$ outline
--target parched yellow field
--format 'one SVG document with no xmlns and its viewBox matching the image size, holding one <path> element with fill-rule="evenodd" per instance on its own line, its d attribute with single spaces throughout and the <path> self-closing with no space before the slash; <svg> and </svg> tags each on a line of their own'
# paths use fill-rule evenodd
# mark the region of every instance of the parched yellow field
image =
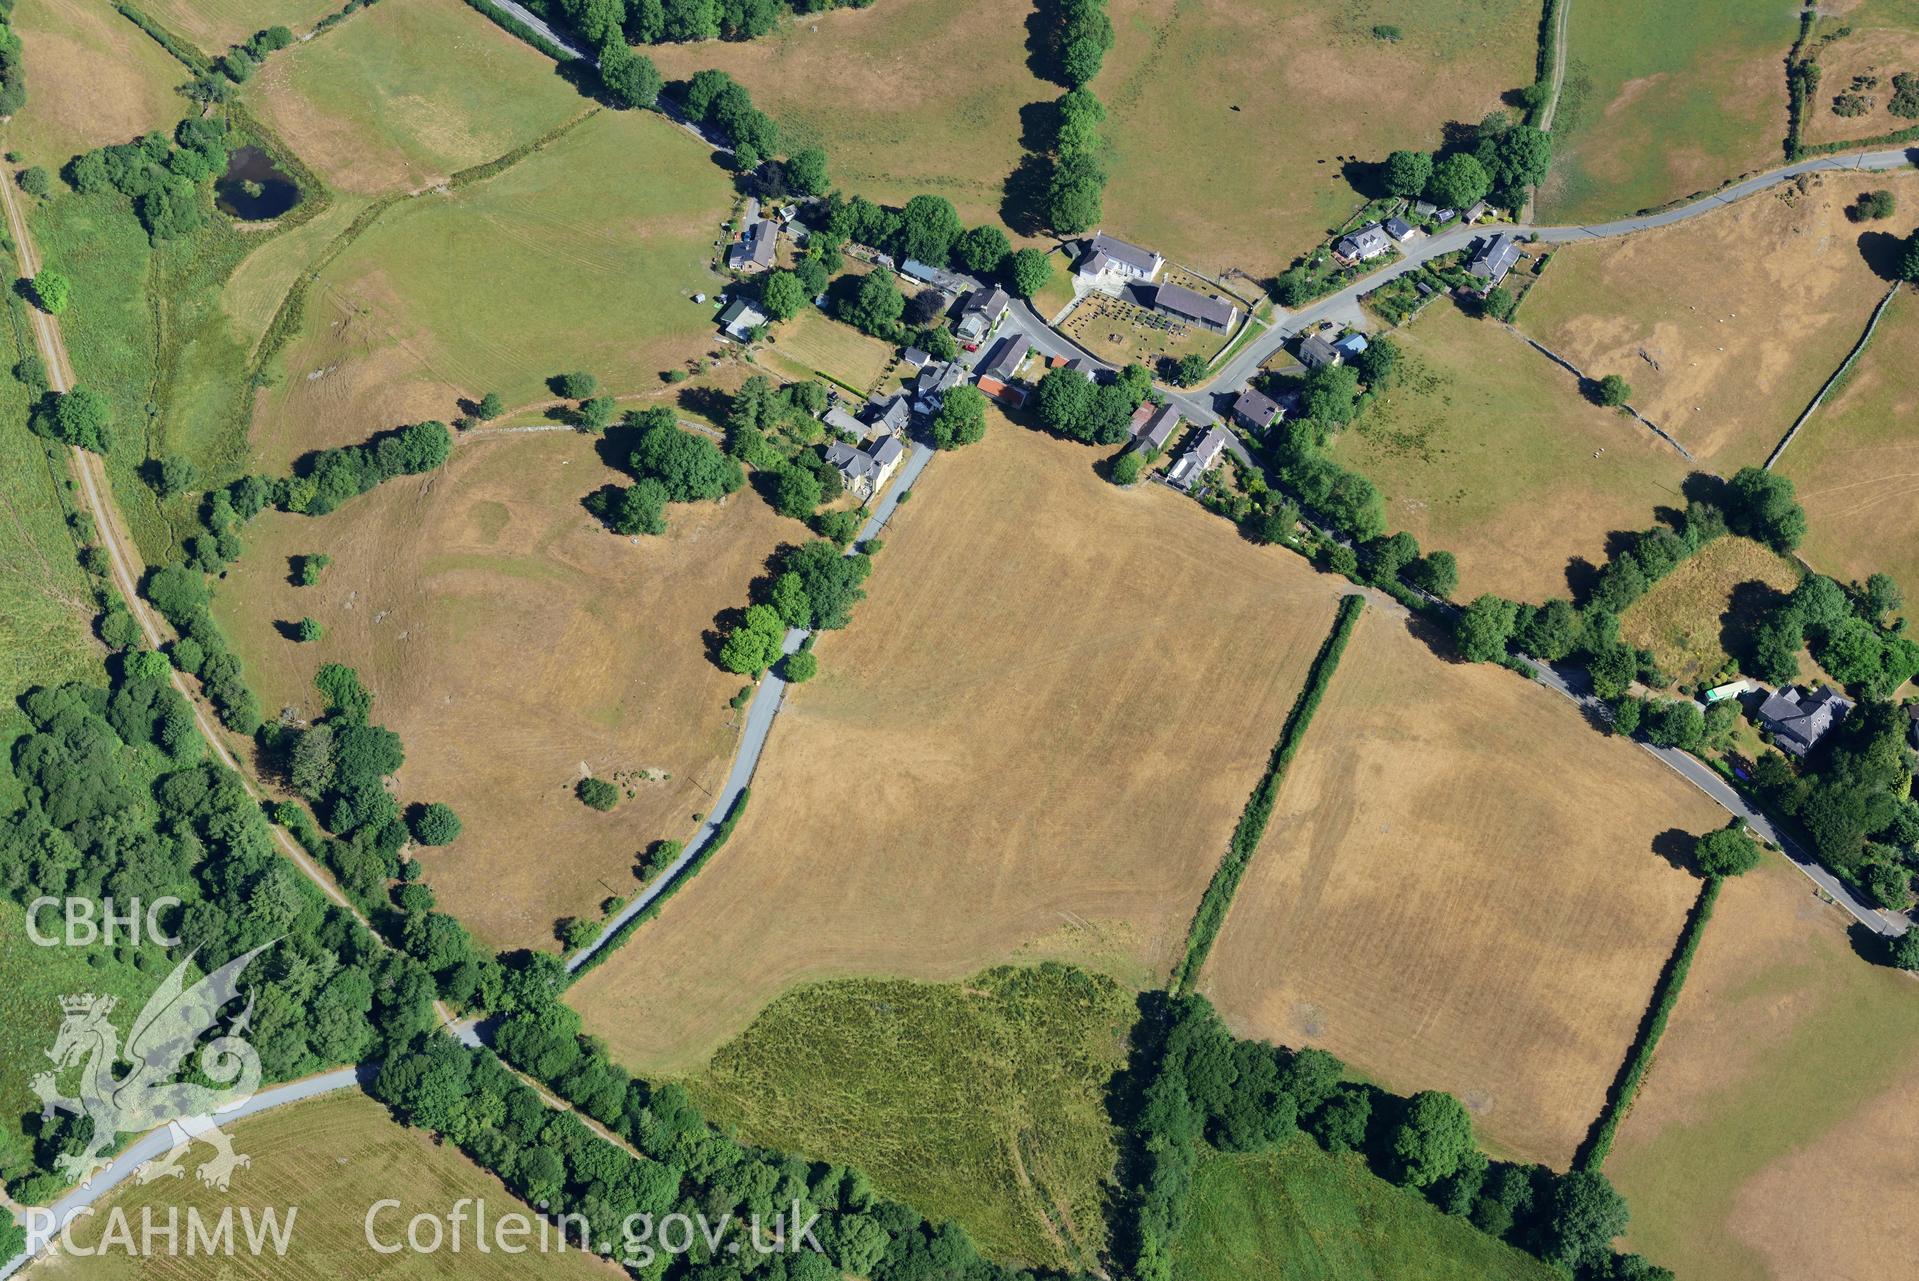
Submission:
<svg viewBox="0 0 1919 1281">
<path fill-rule="evenodd" d="M 1858 339 L 1889 283 L 1880 274 L 1891 246 L 1887 232 L 1849 222 L 1844 212 L 1865 185 L 1893 190 L 1905 209 L 1919 203 L 1919 175 L 1813 175 L 1671 227 L 1560 249 L 1518 316 L 1519 326 L 1596 378 L 1618 373 L 1633 386 L 1632 406 L 1681 440 L 1704 467 L 1726 474 L 1764 460 Z"/>
<path fill-rule="evenodd" d="M 1909 128 L 1919 122 L 1893 114 L 1889 109 L 1893 96 L 1892 78 L 1897 73 L 1919 74 L 1919 6 L 1908 0 L 1884 0 L 1848 11 L 1842 3 L 1821 8 L 1834 15 L 1821 25 L 1823 31 L 1850 24 L 1853 33 L 1825 46 L 1817 56 L 1822 78 L 1803 125 L 1804 140 L 1815 144 L 1876 136 Z M 1874 104 L 1866 114 L 1846 118 L 1833 110 L 1834 98 L 1850 90 L 1856 76 L 1878 81 L 1857 91 Z"/>
<path fill-rule="evenodd" d="M 1285 1044 L 1322 1046 L 1396 1093 L 1438 1088 L 1458 1094 L 1495 1151 L 1564 1168 L 1601 1106 L 1699 884 L 1660 853 L 1681 832 L 1700 833 L 1724 823 L 1724 813 L 1637 746 L 1596 733 L 1561 697 L 1499 668 L 1439 660 L 1394 614 L 1371 611 L 1361 621 L 1283 787 L 1267 836 L 1246 876 L 1200 983 L 1237 1033 Z"/>
<path fill-rule="evenodd" d="M 749 90 L 756 105 L 776 119 L 788 146 L 818 145 L 826 149 L 833 185 L 896 207 L 918 193 L 949 198 L 969 225 L 1001 222 L 1005 181 L 1022 161 L 1022 107 L 1054 100 L 1063 90 L 1036 78 L 1028 66 L 1025 25 L 1033 10 L 1029 0 L 982 0 L 962 7 L 937 0 L 889 0 L 864 9 L 851 8 L 794 17 L 775 33 L 752 41 L 664 44 L 644 49 L 671 82 L 712 67 L 728 72 Z"/>
<path fill-rule="evenodd" d="M 1535 0 L 1328 0 L 1184 0 L 1176 5 L 1120 0 L 1111 7 L 1118 40 L 1092 87 L 1108 108 L 1111 181 L 1105 193 L 1105 228 L 1213 276 L 1235 268 L 1261 278 L 1273 276 L 1347 218 L 1361 203 L 1344 162 L 1379 163 L 1394 149 L 1436 147 L 1446 122 L 1476 123 L 1534 77 L 1540 9 Z M 1385 42 L 1371 33 L 1379 23 L 1400 27 L 1401 39 Z"/>
<path fill-rule="evenodd" d="M 446 801 L 462 815 L 465 833 L 450 847 L 419 850 L 438 900 L 494 947 L 551 945 L 556 917 L 595 914 L 603 897 L 635 892 L 635 856 L 656 838 L 684 839 L 725 775 L 738 733 L 728 701 L 743 683 L 711 662 L 705 640 L 718 613 L 743 604 L 748 586 L 778 545 L 807 537 L 802 525 L 779 517 L 749 488 L 721 504 L 672 505 L 666 535 L 628 540 L 609 533 L 579 505 L 586 493 L 625 478 L 600 462 L 589 437 L 564 432 L 461 441 L 448 465 L 428 479 L 398 479 L 320 519 L 270 512 L 249 526 L 249 548 L 221 586 L 216 610 L 266 708 L 319 712 L 312 674 L 328 660 L 354 665 L 376 697 L 372 717 L 401 734 L 408 757 L 395 786 L 404 801 Z M 599 777 L 646 769 L 664 774 L 604 815 L 578 802 L 572 789 L 587 769 Z M 317 588 L 291 586 L 289 557 L 319 552 L 334 559 Z M 279 628 L 307 615 L 327 629 L 322 641 L 302 645 Z"/>
<path fill-rule="evenodd" d="M 334 189 L 369 195 L 428 188 L 464 168 L 495 158 L 576 116 L 585 104 L 576 90 L 557 75 L 552 61 L 457 0 L 403 0 L 356 13 L 331 33 L 275 54 L 247 83 L 243 95 L 300 157 Z"/>
<path fill-rule="evenodd" d="M 721 283 L 710 267 L 711 244 L 733 198 L 729 184 L 696 141 L 655 113 L 600 112 L 508 170 L 450 193 L 428 193 L 389 208 L 320 274 L 307 299 L 304 325 L 280 357 L 281 377 L 257 398 L 252 449 L 262 467 L 280 468 L 309 449 L 357 442 L 378 430 L 421 418 L 453 419 L 461 403 L 497 390 L 509 407 L 553 402 L 545 380 L 564 370 L 587 369 L 613 394 L 660 389 L 660 372 L 716 347 L 711 307 L 692 300 Z M 255 308 L 287 268 L 285 259 L 269 259 L 228 297 L 228 306 Z"/>
<path fill-rule="evenodd" d="M 146 0 L 142 7 L 170 30 L 195 43 L 207 55 L 217 57 L 233 45 L 245 41 L 256 32 L 279 24 L 287 27 L 298 37 L 306 35 L 322 17 L 343 7 L 344 0 Z"/>
<path fill-rule="evenodd" d="M 151 130 L 170 130 L 191 108 L 173 89 L 192 75 L 135 25 L 108 5 L 82 0 L 39 0 L 16 7 L 7 20 L 20 37 L 27 73 L 28 103 L 11 119 L 6 148 L 20 152 L 24 164 L 37 164 L 56 172 L 76 154 L 100 146 L 129 141 Z"/>
<path fill-rule="evenodd" d="M 1608 534 L 1649 524 L 1656 506 L 1684 506 L 1680 485 L 1691 468 L 1672 448 L 1628 417 L 1593 405 L 1579 394 L 1574 377 L 1501 329 L 1442 304 L 1392 336 L 1408 356 L 1394 384 L 1334 444 L 1333 457 L 1372 480 L 1386 496 L 1389 526 L 1409 530 L 1429 549 L 1447 549 L 1459 558 L 1461 601 L 1488 590 L 1525 601 L 1567 595 L 1570 563 L 1604 564 Z"/>
<path fill-rule="evenodd" d="M 733 841 L 614 956 L 570 990 L 590 1030 L 636 1071 L 691 1072 L 789 987 L 823 978 L 883 976 L 952 980 L 1006 960 L 1067 959 L 1134 984 L 1163 983 L 1200 896 L 1330 622 L 1339 586 L 1280 549 L 1254 546 L 1161 486 L 1121 492 L 1094 475 L 1095 452 L 1015 428 L 996 413 L 985 441 L 935 461 L 894 523 L 851 627 L 819 641 L 820 677 L 788 694 Z"/>
<path fill-rule="evenodd" d="M 126 1183 L 109 1195 L 71 1234 L 79 1247 L 97 1252 L 87 1257 L 51 1254 L 24 1273 L 32 1281 L 322 1281 L 375 1276 L 403 1281 L 495 1281 L 526 1277 L 531 1267 L 556 1281 L 608 1280 L 625 1274 L 613 1264 L 574 1249 L 515 1255 L 475 1249 L 471 1203 L 462 1249 L 454 1252 L 448 1218 L 462 1198 L 484 1199 L 489 1222 L 506 1213 L 534 1214 L 495 1177 L 459 1152 L 393 1120 L 383 1106 L 353 1090 L 290 1105 L 235 1123 L 229 1131 L 236 1150 L 252 1158 L 224 1193 L 205 1187 L 192 1175 L 148 1184 Z M 448 1233 L 439 1252 L 378 1253 L 368 1242 L 367 1218 L 375 1202 L 390 1198 L 403 1204 L 374 1218 L 374 1238 L 381 1246 L 405 1245 L 408 1220 L 415 1214 L 433 1214 Z M 138 1243 L 143 1222 L 165 1227 L 170 1212 L 178 1212 L 180 1250 L 170 1255 L 159 1236 L 152 1254 L 135 1257 L 101 1238 L 120 1211 Z M 231 1256 L 187 1256 L 188 1210 L 196 1211 L 210 1224 L 231 1208 L 237 1249 Z M 246 1250 L 242 1214 L 272 1210 L 283 1224 L 296 1206 L 286 1255 Z M 196 1145 L 185 1166 L 191 1169 L 208 1150 Z"/>
<path fill-rule="evenodd" d="M 1751 539 L 1724 536 L 1688 558 L 1625 611 L 1620 620 L 1622 639 L 1633 646 L 1651 650 L 1663 673 L 1676 684 L 1692 684 L 1713 676 L 1729 657 L 1741 657 L 1759 621 L 1799 582 L 1800 572 L 1792 562 Z"/>
<path fill-rule="evenodd" d="M 1912 977 L 1860 958 L 1847 937 L 1850 918 L 1817 900 L 1802 875 L 1771 855 L 1760 869 L 1725 886 L 1657 1055 L 1605 1168 L 1633 1208 L 1627 1245 L 1694 1281 L 1800 1281 L 1804 1278 L 1883 1278 L 1907 1274 L 1913 1259 L 1909 1227 L 1919 1212 L 1914 1156 L 1919 1137 L 1919 1006 Z"/>
<path fill-rule="evenodd" d="M 1919 506 L 1912 500 L 1919 483 L 1919 364 L 1919 298 L 1904 290 L 1891 304 L 1867 348 L 1845 382 L 1815 413 L 1779 462 L 1777 469 L 1793 480 L 1810 525 L 1802 552 L 1823 570 L 1843 579 L 1861 580 L 1877 570 L 1891 574 L 1912 599 L 1919 599 Z"/>
</svg>

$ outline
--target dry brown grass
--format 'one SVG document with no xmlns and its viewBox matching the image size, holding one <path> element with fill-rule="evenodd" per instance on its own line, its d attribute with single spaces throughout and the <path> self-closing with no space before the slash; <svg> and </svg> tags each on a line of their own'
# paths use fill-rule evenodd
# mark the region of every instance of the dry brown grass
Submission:
<svg viewBox="0 0 1919 1281">
<path fill-rule="evenodd" d="M 1912 1154 L 1919 1139 L 1919 1006 L 1911 977 L 1861 959 L 1848 941 L 1849 918 L 1816 899 L 1804 877 L 1773 855 L 1759 870 L 1726 886 L 1637 1102 L 1622 1128 L 1605 1170 L 1633 1205 L 1628 1246 L 1696 1281 L 1798 1281 L 1803 1278 L 1897 1277 L 1911 1269 L 1910 1225 L 1919 1209 Z"/>
<path fill-rule="evenodd" d="M 1451 550 L 1459 559 L 1461 601 L 1489 591 L 1525 601 L 1567 595 L 1570 562 L 1604 563 L 1609 533 L 1646 527 L 1656 506 L 1684 506 L 1679 485 L 1691 468 L 1672 448 L 1625 415 L 1596 407 L 1580 396 L 1574 378 L 1510 335 L 1442 301 L 1393 337 L 1408 356 L 1393 384 L 1334 444 L 1333 457 L 1371 479 L 1387 498 L 1389 525 L 1409 530 L 1427 547 Z"/>
<path fill-rule="evenodd" d="M 1106 229 L 1215 276 L 1235 267 L 1258 277 L 1272 276 L 1346 218 L 1361 202 L 1343 168 L 1347 157 L 1376 164 L 1394 149 L 1436 146 L 1446 121 L 1475 122 L 1500 105 L 1500 95 L 1533 79 L 1539 7 L 1523 0 L 1453 0 L 1445 5 L 1396 0 L 1309 3 L 1304 0 L 1188 0 L 1172 5 L 1120 0 L 1111 7 L 1119 39 L 1093 86 L 1110 111 L 1105 129 L 1114 151 L 1105 202 Z M 1380 23 L 1400 26 L 1404 38 L 1388 43 L 1369 34 Z"/>
<path fill-rule="evenodd" d="M 78 153 L 104 145 L 128 141 L 154 129 L 169 130 L 188 113 L 189 105 L 172 90 L 191 75 L 138 27 L 106 5 L 76 0 L 45 0 L 20 7 L 7 19 L 21 37 L 29 84 L 27 105 L 12 118 L 7 147 L 22 154 L 25 162 L 57 170 Z"/>
<path fill-rule="evenodd" d="M 440 1252 L 377 1253 L 367 1242 L 365 1220 L 375 1201 L 398 1198 L 403 1206 L 380 1213 L 375 1225 L 382 1244 L 404 1243 L 408 1219 L 424 1212 L 444 1221 L 462 1198 L 483 1198 L 489 1223 L 508 1213 L 534 1214 L 492 1175 L 446 1144 L 392 1121 L 384 1107 L 355 1091 L 293 1104 L 232 1126 L 235 1148 L 252 1157 L 252 1165 L 235 1173 L 231 1193 L 209 1189 L 190 1177 L 120 1187 L 72 1231 L 75 1241 L 100 1252 L 91 1258 L 51 1255 L 28 1271 L 34 1281 L 320 1281 L 376 1276 L 393 1281 L 496 1281 L 529 1275 L 529 1260 L 537 1258 L 538 1275 L 564 1281 L 625 1276 L 614 1264 L 572 1248 L 532 1254 L 538 1234 L 523 1239 L 530 1252 L 518 1256 L 476 1249 L 470 1207 L 461 1250 L 452 1249 L 451 1227 Z M 178 1250 L 167 1251 L 165 1237 L 155 1237 L 151 1254 L 131 1258 L 127 1245 L 101 1241 L 112 1211 L 123 1211 L 138 1243 L 145 1211 L 162 1227 L 175 1208 L 196 1210 L 209 1221 L 232 1209 L 237 1251 L 228 1257 L 187 1252 L 187 1220 L 181 1213 Z M 285 1221 L 290 1207 L 298 1207 L 286 1256 L 248 1253 L 241 1214 L 272 1208 Z M 189 1165 L 207 1150 L 197 1147 Z"/>
<path fill-rule="evenodd" d="M 1691 685 L 1714 676 L 1734 653 L 1727 647 L 1744 643 L 1780 593 L 1791 592 L 1801 574 L 1793 563 L 1748 538 L 1722 537 L 1687 559 L 1626 610 L 1620 620 L 1622 638 L 1633 646 L 1652 650 L 1662 672 L 1676 684 Z"/>
<path fill-rule="evenodd" d="M 1877 136 L 1911 127 L 1916 121 L 1893 114 L 1888 108 L 1893 97 L 1892 75 L 1903 72 L 1919 74 L 1919 32 L 1908 26 L 1866 25 L 1857 27 L 1852 34 L 1824 47 L 1818 58 L 1822 78 L 1803 125 L 1804 140 L 1814 144 Z M 1875 103 L 1872 111 L 1856 117 L 1839 116 L 1832 108 L 1834 97 L 1849 90 L 1855 75 L 1877 76 L 1878 85 L 1860 92 Z"/>
<path fill-rule="evenodd" d="M 409 757 L 396 782 L 403 800 L 446 800 L 462 815 L 466 833 L 449 848 L 421 851 L 438 899 L 493 946 L 550 944 L 556 917 L 595 913 L 602 897 L 634 892 L 634 856 L 655 838 L 685 839 L 728 767 L 736 739 L 735 714 L 725 705 L 743 682 L 709 662 L 703 638 L 718 612 L 743 604 L 749 584 L 778 544 L 807 536 L 748 490 L 722 504 L 672 505 L 666 536 L 628 540 L 609 534 L 579 506 L 581 497 L 619 476 L 598 462 L 589 438 L 563 432 L 461 442 L 447 467 L 427 481 L 397 480 L 321 519 L 269 513 L 249 527 L 249 549 L 220 591 L 219 613 L 266 707 L 319 711 L 311 676 L 322 661 L 353 664 L 376 695 L 373 717 L 401 734 Z M 644 768 L 668 773 L 606 815 L 586 808 L 571 791 L 586 769 L 601 777 Z M 318 588 L 289 586 L 288 557 L 316 551 L 334 558 Z M 277 624 L 311 615 L 327 629 L 319 643 L 299 644 L 281 636 Z"/>
<path fill-rule="evenodd" d="M 1562 698 L 1499 668 L 1441 661 L 1396 616 L 1374 612 L 1363 618 L 1282 790 L 1269 833 L 1241 888 L 1201 983 L 1239 1034 L 1327 1048 L 1388 1089 L 1447 1089 L 1466 1101 L 1482 1134 L 1497 1151 L 1564 1167 L 1602 1104 L 1698 885 L 1657 851 L 1677 828 L 1697 834 L 1723 823 L 1724 813 L 1635 745 L 1595 733 Z"/>
<path fill-rule="evenodd" d="M 1823 176 L 1804 179 L 1805 192 L 1783 187 L 1676 226 L 1560 250 L 1520 315 L 1519 325 L 1596 378 L 1618 373 L 1632 384 L 1634 407 L 1682 441 L 1703 465 L 1724 473 L 1762 462 L 1856 342 L 1887 284 L 1867 262 L 1865 248 L 1881 254 L 1885 234 L 1850 222 L 1843 211 L 1865 186 L 1887 186 L 1908 207 L 1919 200 L 1919 174 Z"/>
<path fill-rule="evenodd" d="M 458 170 L 495 158 L 577 115 L 584 105 L 577 91 L 556 75 L 552 61 L 456 0 L 409 0 L 403 4 L 381 4 L 356 14 L 328 35 L 276 53 L 247 84 L 243 94 L 300 157 L 336 189 L 368 196 L 432 186 Z"/>
<path fill-rule="evenodd" d="M 1029 0 L 985 0 L 956 6 L 938 0 L 890 0 L 863 10 L 847 9 L 795 18 L 773 35 L 747 42 L 658 45 L 645 50 L 670 81 L 710 67 L 726 71 L 748 88 L 756 104 L 776 119 L 789 144 L 824 146 L 835 186 L 895 206 L 920 193 L 940 194 L 952 201 L 967 224 L 999 223 L 1004 182 L 1023 159 L 1021 108 L 1057 97 L 1063 90 L 1038 80 L 1027 66 L 1025 22 L 1033 11 Z"/>
<path fill-rule="evenodd" d="M 296 37 L 305 36 L 322 17 L 341 8 L 345 0 L 146 0 L 141 7 L 169 29 L 195 43 L 207 56 L 218 57 L 234 44 L 243 42 L 256 32 L 275 25 L 286 25 Z"/>
<path fill-rule="evenodd" d="M 1794 482 L 1810 526 L 1803 552 L 1820 568 L 1843 578 L 1861 580 L 1877 570 L 1892 574 L 1912 599 L 1919 599 L 1919 505 L 1912 500 L 1919 485 L 1919 379 L 1919 297 L 1904 291 L 1890 306 L 1871 342 L 1841 388 L 1815 413 L 1777 465 Z"/>
<path fill-rule="evenodd" d="M 1329 624 L 1339 585 L 1278 548 L 1254 547 L 1162 486 L 1119 491 L 1093 475 L 1094 452 L 1020 430 L 996 415 L 984 442 L 936 461 L 893 527 L 852 627 L 820 641 L 821 677 L 794 692 L 771 736 L 746 813 L 730 845 L 616 955 L 574 988 L 570 997 L 623 1063 L 643 1071 L 691 1071 L 788 987 L 819 978 L 896 975 L 950 981 L 1004 960 L 1069 959 L 1137 984 L 1162 982 L 1232 827 Z"/>
</svg>

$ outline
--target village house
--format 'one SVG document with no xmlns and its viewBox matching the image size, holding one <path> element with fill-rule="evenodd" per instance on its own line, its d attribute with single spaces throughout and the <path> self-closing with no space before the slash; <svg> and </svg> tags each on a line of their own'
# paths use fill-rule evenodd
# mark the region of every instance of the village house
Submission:
<svg viewBox="0 0 1919 1281">
<path fill-rule="evenodd" d="M 908 258 L 900 265 L 900 274 L 908 278 L 930 286 L 948 295 L 955 295 L 980 288 L 979 282 L 971 277 L 927 264 L 916 259 Z"/>
<path fill-rule="evenodd" d="M 1392 243 L 1381 224 L 1373 223 L 1342 238 L 1333 246 L 1335 256 L 1349 263 L 1370 261 L 1388 252 Z"/>
<path fill-rule="evenodd" d="M 756 216 L 756 207 L 749 204 L 749 214 L 741 238 L 729 247 L 726 257 L 726 264 L 729 270 L 752 274 L 774 266 L 778 230 L 777 223 Z"/>
<path fill-rule="evenodd" d="M 976 291 L 963 307 L 955 327 L 955 331 L 963 347 L 969 351 L 977 350 L 982 341 L 992 333 L 1006 313 L 1010 305 L 1010 298 L 1004 290 L 995 287 Z"/>
<path fill-rule="evenodd" d="M 1789 685 L 1771 694 L 1759 708 L 1760 718 L 1776 746 L 1796 757 L 1804 757 L 1854 708 L 1853 702 L 1825 686 L 1809 692 Z"/>
<path fill-rule="evenodd" d="M 979 365 L 976 371 L 982 380 L 990 378 L 1005 382 L 1010 381 L 1027 354 L 1027 344 L 1023 334 L 1013 333 L 1001 339 L 989 359 Z"/>
<path fill-rule="evenodd" d="M 1425 232 L 1397 216 L 1386 220 L 1382 225 L 1386 233 L 1396 242 L 1404 243 L 1424 237 Z"/>
<path fill-rule="evenodd" d="M 867 445 L 856 447 L 838 441 L 828 445 L 824 454 L 826 461 L 840 473 L 844 490 L 865 501 L 881 490 L 897 469 L 905 451 L 899 438 L 889 433 L 880 435 Z"/>
<path fill-rule="evenodd" d="M 1464 220 L 1467 225 L 1473 225 L 1487 216 L 1493 211 L 1488 201 L 1482 199 L 1470 207 L 1464 215 Z"/>
<path fill-rule="evenodd" d="M 1517 262 L 1520 255 L 1519 242 L 1510 233 L 1500 233 L 1484 241 L 1468 263 L 1467 270 L 1472 276 L 1486 282 L 1486 288 L 1497 287 Z"/>
<path fill-rule="evenodd" d="M 915 370 L 923 369 L 932 359 L 931 354 L 915 346 L 907 346 L 902 353 L 902 360 L 910 367 Z"/>
<path fill-rule="evenodd" d="M 1343 359 L 1341 352 L 1322 337 L 1314 333 L 1301 339 L 1298 350 L 1298 359 L 1308 370 L 1341 364 Z"/>
<path fill-rule="evenodd" d="M 823 415 L 823 421 L 829 429 L 850 435 L 857 439 L 864 439 L 868 432 L 868 425 L 840 406 L 836 404 L 829 407 Z"/>
<path fill-rule="evenodd" d="M 1200 437 L 1174 464 L 1167 474 L 1168 483 L 1183 491 L 1190 491 L 1202 476 L 1214 467 L 1232 439 L 1230 430 L 1216 424 Z"/>
<path fill-rule="evenodd" d="M 719 315 L 718 322 L 724 335 L 738 342 L 744 343 L 749 341 L 752 332 L 768 323 L 768 317 L 752 303 L 744 299 L 735 299 Z"/>
<path fill-rule="evenodd" d="M 1155 405 L 1149 401 L 1141 404 L 1131 418 L 1130 433 L 1133 448 L 1143 451 L 1161 452 L 1182 421 L 1180 414 L 1171 404 Z"/>
<path fill-rule="evenodd" d="M 1339 353 L 1343 361 L 1352 359 L 1367 350 L 1369 344 L 1364 335 L 1355 331 L 1344 334 L 1332 344 L 1335 351 Z"/>
<path fill-rule="evenodd" d="M 1215 332 L 1228 332 L 1237 321 L 1238 314 L 1237 307 L 1222 299 L 1201 294 L 1184 286 L 1174 283 L 1164 283 L 1155 290 L 1154 310 L 1183 319 Z"/>
<path fill-rule="evenodd" d="M 868 402 L 865 412 L 866 420 L 875 428 L 903 436 L 910 421 L 911 405 L 908 396 L 897 393 L 883 400 L 877 399 Z"/>
<path fill-rule="evenodd" d="M 912 411 L 928 419 L 939 412 L 946 392 L 964 380 L 967 371 L 956 361 L 934 365 L 930 364 L 922 369 L 914 384 Z"/>
<path fill-rule="evenodd" d="M 1263 434 L 1282 413 L 1281 406 L 1274 400 L 1258 390 L 1249 387 L 1236 398 L 1231 408 L 1231 414 L 1234 420 L 1249 431 Z"/>
<path fill-rule="evenodd" d="M 1074 271 L 1076 284 L 1082 287 L 1116 295 L 1129 283 L 1152 281 L 1164 265 L 1164 257 L 1156 252 L 1116 239 L 1100 231 L 1090 239 Z"/>
</svg>

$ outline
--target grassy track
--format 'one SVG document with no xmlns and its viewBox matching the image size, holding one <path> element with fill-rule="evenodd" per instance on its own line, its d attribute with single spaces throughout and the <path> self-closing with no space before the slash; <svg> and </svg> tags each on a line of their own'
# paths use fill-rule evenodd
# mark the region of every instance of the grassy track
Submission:
<svg viewBox="0 0 1919 1281">
<path fill-rule="evenodd" d="M 1103 1097 L 1108 1079 L 1121 1063 L 1134 1000 L 1116 982 L 1071 967 L 1000 968 L 955 985 L 857 979 L 806 986 L 779 998 L 689 1086 L 715 1119 L 738 1126 L 743 1138 L 862 1167 L 882 1192 L 905 1200 L 933 1219 L 952 1216 L 992 1255 L 1059 1267 L 1094 1259 L 1104 1243 L 1102 1200 L 1117 1152 Z M 1048 1221 L 1067 1224 L 1064 1237 Z"/>
<path fill-rule="evenodd" d="M 1308 1139 L 1300 1138 L 1272 1153 L 1227 1156 L 1206 1150 L 1196 1171 L 1189 1220 L 1173 1248 L 1174 1274 L 1182 1281 L 1239 1281 L 1253 1277 L 1275 1277 L 1293 1281 L 1549 1281 L 1558 1275 L 1543 1263 L 1436 1209 L 1416 1192 L 1396 1187 L 1373 1175 L 1357 1155 L 1329 1155 Z"/>
</svg>

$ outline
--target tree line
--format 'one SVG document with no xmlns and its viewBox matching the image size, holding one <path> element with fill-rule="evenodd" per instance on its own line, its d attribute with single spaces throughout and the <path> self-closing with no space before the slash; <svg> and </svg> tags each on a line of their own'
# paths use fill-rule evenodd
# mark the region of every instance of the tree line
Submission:
<svg viewBox="0 0 1919 1281">
<path fill-rule="evenodd" d="M 16 0 L 0 0 L 0 117 L 15 115 L 25 106 L 27 99 L 25 69 L 20 37 L 10 23 Z"/>
<path fill-rule="evenodd" d="M 873 0 L 529 0 L 528 7 L 544 18 L 569 25 L 597 49 L 612 41 L 644 45 L 721 39 L 750 40 L 772 32 L 786 12 L 808 14 L 843 7 L 867 8 Z"/>
<path fill-rule="evenodd" d="M 1632 1254 L 1616 1254 L 1611 1244 L 1628 1227 L 1628 1206 L 1601 1173 L 1580 1169 L 1561 1174 L 1542 1166 L 1492 1160 L 1478 1147 L 1469 1113 L 1453 1095 L 1430 1090 L 1406 1098 L 1346 1077 L 1336 1057 L 1318 1049 L 1293 1050 L 1233 1037 L 1202 996 L 1165 996 L 1136 1026 L 1127 1087 L 1136 1093 L 1120 1171 L 1129 1231 L 1116 1243 L 1138 1281 L 1173 1281 L 1173 1248 L 1187 1225 L 1194 1174 L 1205 1151 L 1257 1152 L 1288 1143 L 1313 1141 L 1330 1153 L 1359 1153 L 1377 1175 L 1424 1196 L 1441 1210 L 1538 1257 L 1577 1281 L 1670 1281 L 1672 1273 Z"/>
</svg>

